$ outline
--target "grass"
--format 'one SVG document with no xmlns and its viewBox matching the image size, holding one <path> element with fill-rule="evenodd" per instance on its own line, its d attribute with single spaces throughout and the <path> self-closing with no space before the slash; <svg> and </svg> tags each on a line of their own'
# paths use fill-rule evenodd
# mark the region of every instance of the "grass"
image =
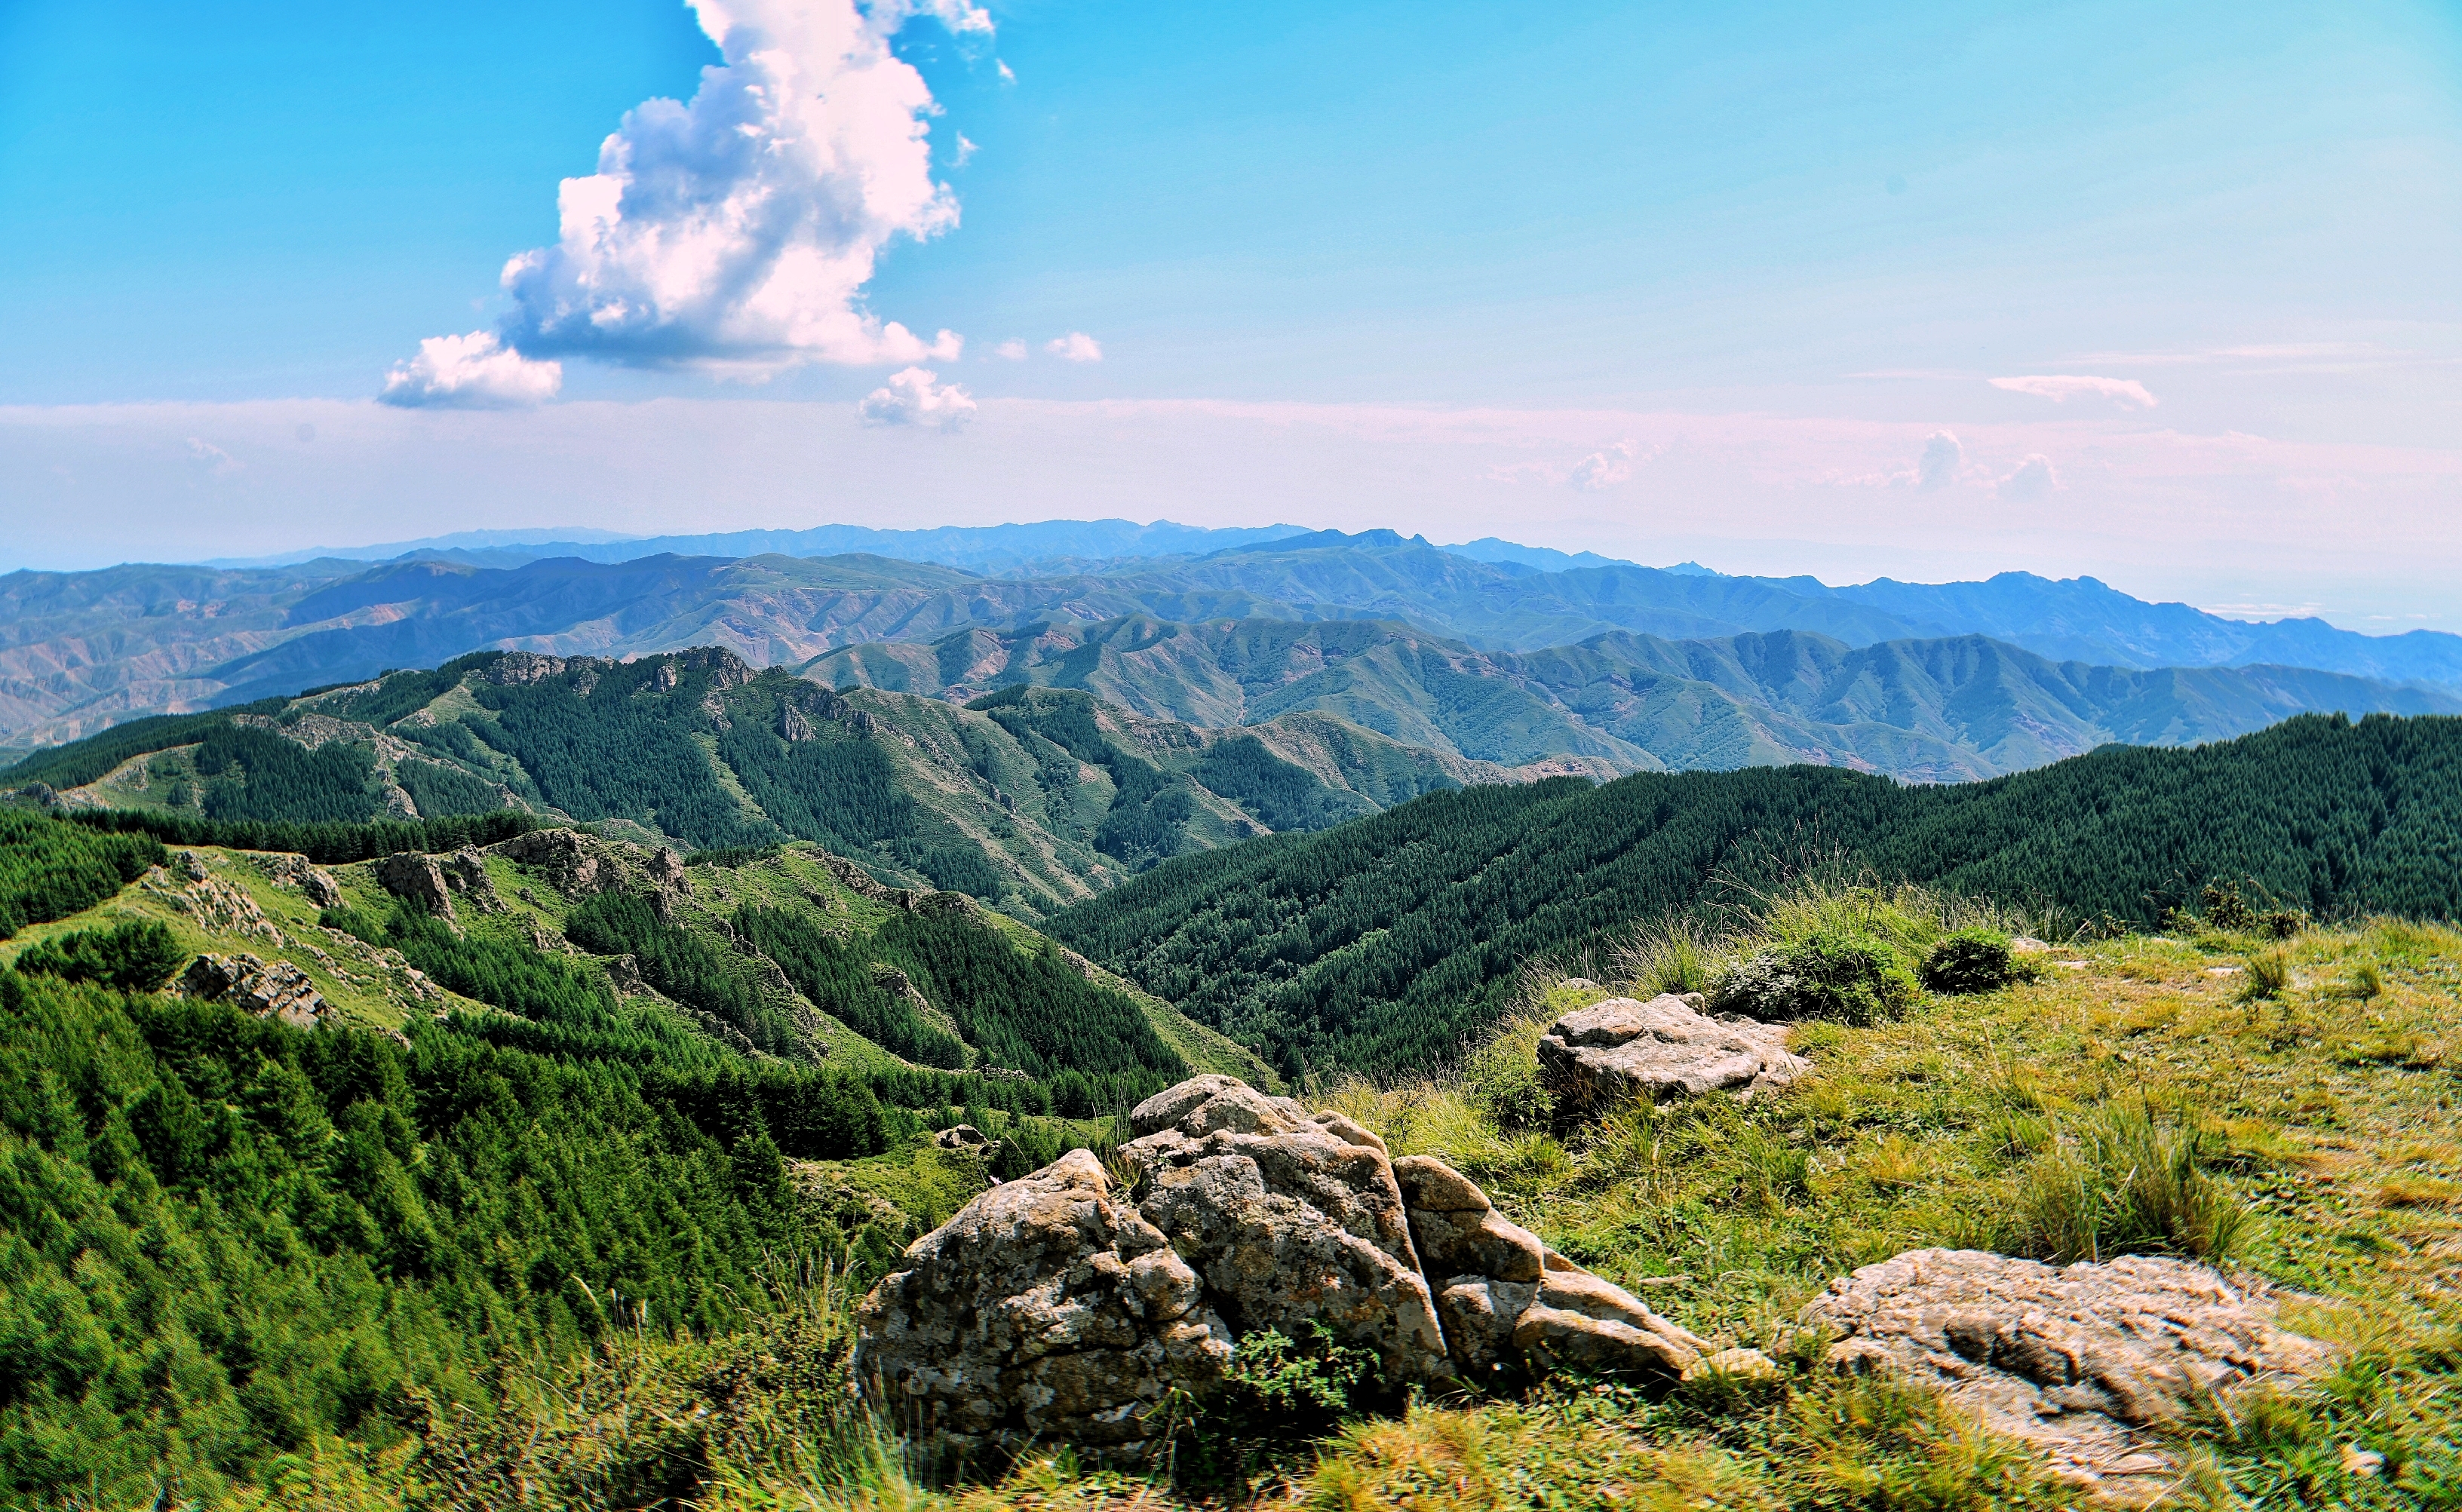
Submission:
<svg viewBox="0 0 2462 1512">
<path fill-rule="evenodd" d="M 2024 922 L 1909 894 L 1777 900 L 1724 938 L 1655 936 L 1617 962 L 1634 981 L 1602 989 L 1532 979 L 1520 1009 L 1444 1074 L 1315 1087 L 1304 1096 L 1375 1128 L 1397 1155 L 1436 1154 L 1479 1181 L 1510 1217 L 1699 1333 L 1769 1350 L 1782 1365 L 1776 1382 L 1715 1382 L 1653 1397 L 1621 1387 L 1557 1381 L 1517 1397 L 1421 1399 L 1397 1415 L 1334 1420 L 1236 1475 L 1130 1476 L 1075 1461 L 1065 1445 L 1000 1473 L 918 1464 L 844 1393 L 846 1284 L 803 1277 L 810 1305 L 776 1332 L 713 1340 L 617 1337 L 597 1359 L 560 1374 L 508 1372 L 498 1418 L 432 1426 L 414 1452 L 384 1459 L 340 1444 L 305 1445 L 268 1484 L 234 1503 L 259 1509 L 688 1504 L 726 1512 L 1058 1512 L 1247 1502 L 1313 1509 L 1986 1508 L 2077 1505 L 2076 1496 L 1924 1390 L 1826 1372 L 1792 1318 L 1833 1277 L 1915 1246 L 1976 1246 L 2056 1259 L 2147 1251 L 2201 1257 L 2297 1294 L 2286 1321 L 2340 1350 L 2337 1372 L 2302 1395 L 2241 1395 L 2172 1429 L 2184 1506 L 2462 1506 L 2462 1120 L 2454 1080 L 2462 934 L 2391 920 L 2272 938 L 2268 926 L 2071 941 L 2044 979 L 1966 997 L 1925 996 L 1899 1018 L 1799 1026 L 1816 1074 L 1774 1096 L 1628 1107 L 1561 1129 L 1530 1067 L 1536 1036 L 1557 1013 L 1613 992 L 1657 987 L 1778 939 L 1848 927 L 1916 958 L 1954 930 Z M 956 1161 L 907 1152 L 829 1170 L 822 1185 L 941 1215 L 971 1184 Z M 2260 999 L 2209 969 L 2279 954 L 2280 986 Z"/>
</svg>

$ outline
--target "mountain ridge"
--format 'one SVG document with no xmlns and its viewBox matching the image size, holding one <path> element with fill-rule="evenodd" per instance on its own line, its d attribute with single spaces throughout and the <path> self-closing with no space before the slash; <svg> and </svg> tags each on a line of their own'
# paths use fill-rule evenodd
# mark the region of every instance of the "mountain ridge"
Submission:
<svg viewBox="0 0 2462 1512">
<path fill-rule="evenodd" d="M 491 648 L 622 657 L 723 642 L 754 665 L 792 664 L 851 644 L 935 640 L 960 628 L 1015 629 L 1042 619 L 1099 622 L 1141 614 L 1164 619 L 1392 620 L 1488 652 L 1531 653 L 1618 631 L 1678 640 L 1803 630 L 1856 645 L 1981 633 L 2049 658 L 2149 670 L 2155 665 L 2274 665 L 2462 689 L 2462 637 L 2430 630 L 2370 637 L 2307 620 L 2251 626 L 2176 605 L 2147 605 L 2087 578 L 2060 583 L 2013 572 L 1977 585 L 1872 584 L 1854 589 L 1614 565 L 1551 571 L 1479 560 L 1397 535 L 1320 533 L 1246 542 L 1201 555 L 1112 560 L 1037 575 L 998 576 L 880 555 L 702 557 L 659 554 L 611 564 L 564 555 L 491 567 L 432 556 L 375 565 L 329 560 L 245 571 L 144 564 L 87 572 L 0 575 L 0 745 L 55 745 L 127 719 L 242 702 Z"/>
</svg>

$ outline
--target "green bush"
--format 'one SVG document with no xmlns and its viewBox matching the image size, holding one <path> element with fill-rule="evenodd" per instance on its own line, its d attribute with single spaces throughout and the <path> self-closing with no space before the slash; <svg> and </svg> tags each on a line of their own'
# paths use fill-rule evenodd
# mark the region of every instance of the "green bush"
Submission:
<svg viewBox="0 0 2462 1512">
<path fill-rule="evenodd" d="M 1901 1016 L 1918 998 L 1917 983 L 1891 945 L 1876 938 L 1825 931 L 1760 952 L 1730 969 L 1720 983 L 1713 1004 L 1721 1011 L 1739 1012 L 1765 1022 L 1818 1018 L 1863 1026 Z"/>
<path fill-rule="evenodd" d="M 33 943 L 21 953 L 14 964 L 20 972 L 46 974 L 73 982 L 96 982 L 121 991 L 149 991 L 162 986 L 184 962 L 187 957 L 167 926 L 153 920 L 131 920 L 108 929 L 76 931 Z"/>
<path fill-rule="evenodd" d="M 1921 970 L 1920 979 L 1925 989 L 1937 993 L 1960 995 L 1989 992 L 2008 985 L 2021 975 L 2006 936 L 1987 929 L 1962 929 L 1942 939 L 1933 948 Z"/>
</svg>

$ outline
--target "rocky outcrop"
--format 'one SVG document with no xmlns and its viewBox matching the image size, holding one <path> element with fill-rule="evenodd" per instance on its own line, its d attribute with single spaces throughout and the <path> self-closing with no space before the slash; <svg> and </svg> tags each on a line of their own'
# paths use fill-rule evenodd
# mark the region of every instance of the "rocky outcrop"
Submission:
<svg viewBox="0 0 2462 1512">
<path fill-rule="evenodd" d="M 231 956 L 201 955 L 188 965 L 179 983 L 181 993 L 197 1000 L 227 1002 L 259 1018 L 271 1018 L 296 1028 L 316 1029 L 328 1017 L 330 1008 L 306 974 L 289 961 L 267 962 L 243 952 Z"/>
<path fill-rule="evenodd" d="M 1803 1323 L 1836 1332 L 1828 1360 L 1842 1369 L 1895 1372 L 1936 1386 L 1996 1431 L 2032 1443 L 2046 1452 L 2055 1474 L 2124 1501 L 2151 1499 L 2170 1489 L 2177 1472 L 2170 1448 L 2151 1429 L 2200 1400 L 2261 1379 L 2294 1381 L 2318 1374 L 2330 1361 L 2326 1346 L 2282 1328 L 2268 1296 L 2232 1285 L 2206 1265 L 2140 1256 L 2060 1267 L 1979 1251 L 1929 1249 L 1909 1252 L 1837 1280 L 1801 1314 Z"/>
<path fill-rule="evenodd" d="M 1708 1015 L 1698 994 L 1663 994 L 1645 1003 L 1630 998 L 1611 998 L 1564 1015 L 1544 1031 L 1537 1049 L 1542 1072 L 1562 1104 L 1576 1109 L 1604 1106 L 1633 1097 L 1659 1103 L 1726 1090 L 1743 1097 L 1784 1085 L 1810 1070 L 1810 1063 L 1787 1050 L 1788 1028 L 1732 1014 Z"/>
<path fill-rule="evenodd" d="M 304 854 L 283 853 L 273 857 L 268 865 L 268 876 L 277 885 L 295 889 L 320 910 L 341 905 L 343 896 L 337 882 L 331 874 L 310 862 Z"/>
<path fill-rule="evenodd" d="M 436 858 L 415 852 L 400 852 L 385 857 L 375 866 L 377 881 L 386 892 L 412 903 L 432 916 L 453 922 L 456 918 L 451 890 Z"/>
<path fill-rule="evenodd" d="M 1227 1075 L 1195 1077 L 1140 1104 L 1130 1116 L 1138 1138 L 1122 1148 L 1121 1156 L 1137 1174 L 1141 1211 L 1197 1268 L 1218 1311 L 1242 1334 L 1270 1328 L 1299 1339 L 1320 1325 L 1339 1343 L 1374 1350 L 1390 1379 L 1420 1381 L 1445 1372 L 1445 1353 L 1432 1297 L 1416 1262 L 1402 1197 L 1381 1143 L 1356 1142 L 1344 1128 L 1313 1119 L 1295 1101 L 1268 1096 Z"/>
<path fill-rule="evenodd" d="M 864 1305 L 857 1376 L 889 1413 L 971 1444 L 988 1437 L 1014 1448 L 1044 1435 L 1132 1457 L 1145 1450 L 1143 1417 L 1174 1389 L 1200 1395 L 1236 1338 L 1269 1328 L 1299 1340 L 1326 1331 L 1335 1342 L 1374 1351 L 1389 1387 L 1513 1370 L 1570 1369 L 1675 1378 L 1712 1348 L 1505 1220 L 1472 1180 L 1434 1158 L 1391 1159 L 1379 1136 L 1337 1112 L 1313 1112 L 1222 1074 L 1194 1077 L 1142 1103 L 1130 1114 L 1134 1139 L 1119 1151 L 1134 1185 L 1122 1193 L 1085 1152 L 980 1197 L 947 1225 L 919 1241 Z M 1143 1314 L 1126 1301 L 1113 1273 L 1152 1264 L 1161 1254 L 1188 1277 L 1185 1292 Z M 1094 1356 L 1083 1366 L 1057 1363 L 1072 1352 Z"/>
<path fill-rule="evenodd" d="M 861 1306 L 857 1379 L 891 1418 L 924 1437 L 965 1448 L 987 1444 L 1015 1450 L 1040 1438 L 1134 1458 L 1149 1449 L 1149 1419 L 1173 1391 L 1203 1393 L 1232 1359 L 1232 1333 L 1207 1306 L 1197 1272 L 1115 1188 L 1092 1154 L 1080 1150 L 1024 1178 L 993 1187 L 905 1251 L 904 1268 L 884 1279 Z"/>
<path fill-rule="evenodd" d="M 973 1125 L 961 1123 L 935 1134 L 933 1142 L 938 1148 L 954 1151 L 972 1150 L 989 1156 L 997 1151 L 1000 1142 L 990 1139 Z"/>
<path fill-rule="evenodd" d="M 620 872 L 607 843 L 568 829 L 542 829 L 529 831 L 488 848 L 490 852 L 541 872 L 550 885 L 565 897 L 577 899 L 620 884 Z"/>
<path fill-rule="evenodd" d="M 1436 1293 L 1451 1360 L 1471 1378 L 1501 1372 L 1518 1363 L 1537 1372 L 1561 1368 L 1679 1376 L 1713 1346 L 1653 1313 L 1628 1293 L 1548 1249 L 1535 1235 L 1504 1219 L 1476 1184 L 1434 1157 L 1413 1156 L 1393 1162 L 1426 1277 Z"/>
<path fill-rule="evenodd" d="M 446 886 L 461 895 L 477 912 L 492 914 L 507 912 L 507 906 L 495 890 L 486 870 L 484 858 L 476 849 L 465 847 L 447 857 L 438 865 Z"/>
</svg>

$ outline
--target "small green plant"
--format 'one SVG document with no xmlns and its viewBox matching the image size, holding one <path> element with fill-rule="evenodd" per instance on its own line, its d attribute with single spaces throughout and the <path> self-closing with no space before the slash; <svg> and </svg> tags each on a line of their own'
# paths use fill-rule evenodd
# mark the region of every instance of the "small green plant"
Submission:
<svg viewBox="0 0 2462 1512">
<path fill-rule="evenodd" d="M 2008 937 L 1992 930 L 1969 927 L 1945 937 L 1934 945 L 1919 972 L 1923 987 L 1938 994 L 1962 995 L 1989 992 L 2004 987 L 2023 976 L 2019 958 L 2013 956 Z"/>
<path fill-rule="evenodd" d="M 2365 1001 L 2373 999 L 2382 994 L 2384 987 L 2382 973 L 2374 961 L 2362 961 L 2352 971 L 2345 983 L 2345 990 L 2348 996 Z"/>
<path fill-rule="evenodd" d="M 2203 921 L 2210 927 L 2222 932 L 2239 932 L 2249 929 L 2259 921 L 2259 912 L 2243 895 L 2237 884 L 2215 881 L 2207 883 L 2200 893 L 2199 909 Z"/>
<path fill-rule="evenodd" d="M 2263 932 L 2278 940 L 2290 940 L 2309 925 L 2310 920 L 2306 911 L 2286 907 L 2277 907 L 2264 912 L 2258 921 Z"/>
<path fill-rule="evenodd" d="M 156 920 L 133 920 L 106 929 L 76 931 L 30 944 L 14 962 L 20 972 L 44 974 L 74 982 L 94 982 L 126 992 L 151 991 L 163 985 L 187 959 L 169 928 Z"/>
<path fill-rule="evenodd" d="M 2278 1000 L 2290 988 L 2291 968 L 2288 951 L 2278 948 L 2254 953 L 2244 959 L 2244 982 L 2240 996 L 2246 1001 Z"/>
<path fill-rule="evenodd" d="M 2246 1207 L 2206 1171 L 2214 1153 L 2204 1130 L 2158 1122 L 2150 1106 L 2142 1102 L 2103 1106 L 2061 1133 L 2028 1167 L 2020 1191 L 2021 1243 L 2033 1254 L 2061 1264 L 2131 1253 L 2176 1254 L 2215 1262 L 2229 1256 L 2247 1221 Z"/>
<path fill-rule="evenodd" d="M 1918 984 L 1891 944 L 1877 937 L 1823 931 L 1755 955 L 1732 968 L 1718 985 L 1715 1001 L 1718 1009 L 1742 1013 L 1764 1022 L 1822 1018 L 1860 1026 L 1899 1018 L 1919 998 Z"/>
<path fill-rule="evenodd" d="M 1717 948 L 1690 919 L 1679 919 L 1642 931 L 1618 955 L 1617 965 L 1631 982 L 1638 995 L 1706 993 L 1712 984 Z"/>
</svg>

